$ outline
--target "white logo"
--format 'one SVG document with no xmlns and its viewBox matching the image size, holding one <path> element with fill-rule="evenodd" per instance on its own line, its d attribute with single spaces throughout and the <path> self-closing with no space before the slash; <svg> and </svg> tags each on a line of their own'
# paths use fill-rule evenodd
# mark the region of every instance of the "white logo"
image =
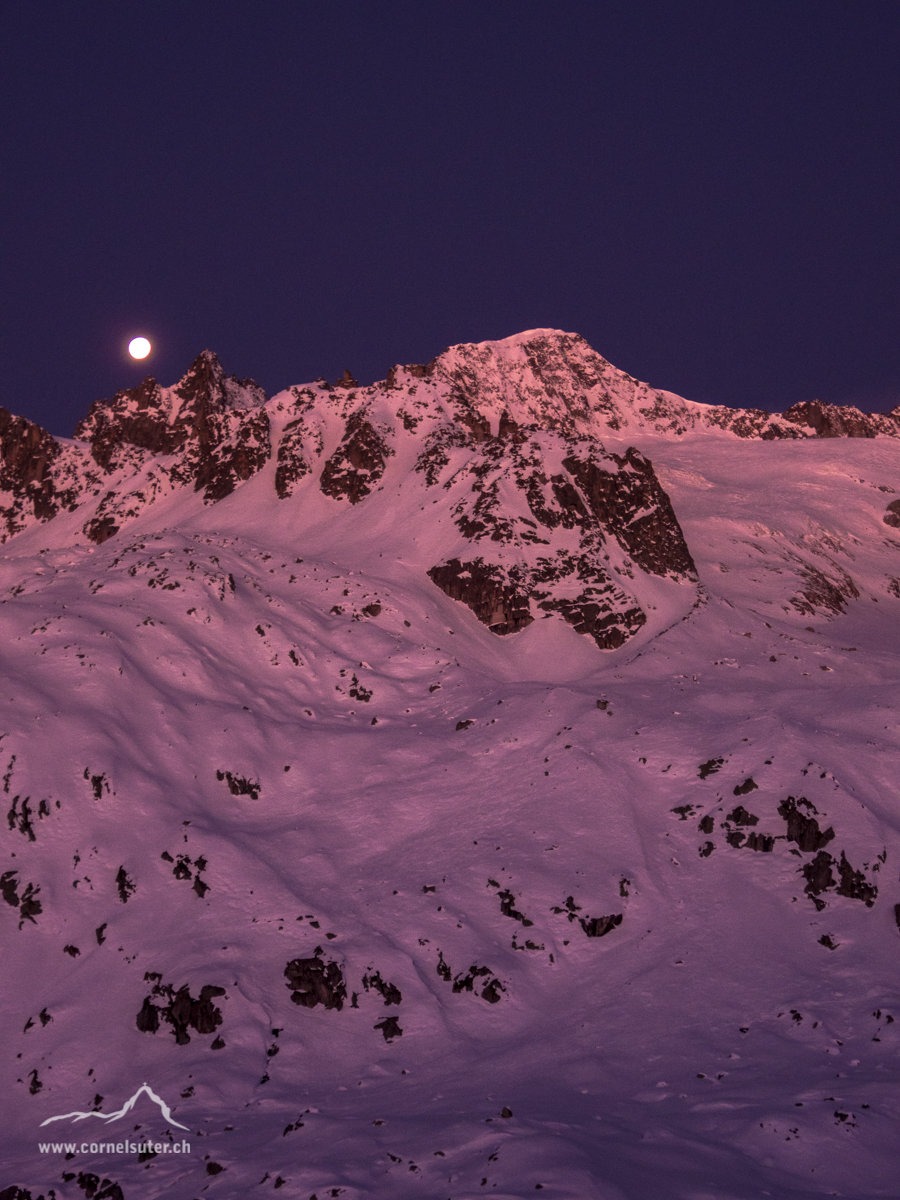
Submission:
<svg viewBox="0 0 900 1200">
<path fill-rule="evenodd" d="M 142 1093 L 146 1093 L 159 1107 L 166 1122 L 186 1130 L 189 1128 L 174 1120 L 169 1107 L 159 1096 L 154 1093 L 147 1083 L 144 1083 L 119 1111 L 109 1114 L 104 1114 L 98 1111 L 82 1112 L 74 1112 L 48 1118 L 41 1123 L 41 1127 L 59 1120 L 69 1119 L 80 1120 L 91 1117 L 96 1117 L 107 1123 L 120 1119 L 133 1109 L 137 1100 Z"/>
</svg>

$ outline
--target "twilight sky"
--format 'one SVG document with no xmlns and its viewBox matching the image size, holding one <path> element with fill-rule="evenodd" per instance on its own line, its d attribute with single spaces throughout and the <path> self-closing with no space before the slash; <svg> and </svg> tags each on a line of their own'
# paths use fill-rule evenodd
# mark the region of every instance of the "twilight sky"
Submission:
<svg viewBox="0 0 900 1200">
<path fill-rule="evenodd" d="M 391 363 L 426 361 L 452 343 L 498 338 L 535 326 L 577 331 L 616 366 L 689 399 L 778 410 L 812 397 L 882 411 L 900 403 L 900 232 L 900 4 L 895 0 L 300 0 L 31 1 L 0 6 L 0 404 L 67 436 L 91 402 L 152 374 L 172 384 L 204 346 L 217 350 L 227 371 L 257 379 L 268 391 L 350 369 L 363 384 L 383 377 Z M 147 334 L 156 347 L 148 361 L 132 364 L 123 349 L 134 334 Z"/>
</svg>

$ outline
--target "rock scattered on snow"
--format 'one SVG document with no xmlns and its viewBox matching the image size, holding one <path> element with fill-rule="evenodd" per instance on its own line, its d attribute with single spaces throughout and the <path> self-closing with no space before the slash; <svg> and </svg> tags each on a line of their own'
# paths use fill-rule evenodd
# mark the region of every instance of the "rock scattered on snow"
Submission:
<svg viewBox="0 0 900 1200">
<path fill-rule="evenodd" d="M 335 961 L 325 962 L 321 956 L 322 951 L 318 948 L 313 957 L 293 959 L 287 964 L 284 973 L 288 981 L 287 986 L 291 991 L 291 1001 L 300 1006 L 314 1009 L 320 1002 L 325 1009 L 341 1010 L 346 996 L 346 988 L 340 966 Z"/>
</svg>

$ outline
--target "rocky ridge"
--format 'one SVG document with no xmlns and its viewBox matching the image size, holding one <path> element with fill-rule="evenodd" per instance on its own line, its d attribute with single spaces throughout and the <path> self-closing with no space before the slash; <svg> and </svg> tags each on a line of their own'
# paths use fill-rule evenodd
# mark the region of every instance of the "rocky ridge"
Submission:
<svg viewBox="0 0 900 1200">
<path fill-rule="evenodd" d="M 454 532 L 426 572 L 433 583 L 499 635 L 515 633 L 540 617 L 555 613 L 602 648 L 617 648 L 647 622 L 647 582 L 652 576 L 695 589 L 697 573 L 676 516 L 648 458 L 627 443 L 629 435 L 653 433 L 677 438 L 689 433 L 764 439 L 898 436 L 900 409 L 883 416 L 809 402 L 782 414 L 701 405 L 649 387 L 610 365 L 577 335 L 538 329 L 500 341 L 452 347 L 426 365 L 393 366 L 384 381 L 361 388 L 348 372 L 333 385 L 323 380 L 289 389 L 270 399 L 254 381 L 226 375 L 215 355 L 205 350 L 173 388 L 151 379 L 93 405 L 71 440 L 56 439 L 38 426 L 0 409 L 2 541 L 69 514 L 67 541 L 101 544 L 178 492 L 214 505 L 273 463 L 272 503 L 299 502 L 312 489 L 340 505 L 362 505 L 375 491 L 418 492 Z M 610 439 L 625 452 L 606 449 Z"/>
</svg>

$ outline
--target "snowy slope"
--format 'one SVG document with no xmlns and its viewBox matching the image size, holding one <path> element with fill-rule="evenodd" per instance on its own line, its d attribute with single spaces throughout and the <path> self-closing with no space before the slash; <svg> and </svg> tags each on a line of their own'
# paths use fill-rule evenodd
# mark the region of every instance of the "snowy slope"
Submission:
<svg viewBox="0 0 900 1200">
<path fill-rule="evenodd" d="M 7 825 L 2 834 L 4 1169 L 0 1184 L 47 1197 L 327 1197 L 567 1197 L 633 1200 L 896 1196 L 898 863 L 897 619 L 900 615 L 899 440 L 884 429 L 839 437 L 769 416 L 747 437 L 707 419 L 711 411 L 628 380 L 573 336 L 536 331 L 505 342 L 453 348 L 427 367 L 395 368 L 383 386 L 301 386 L 268 400 L 203 356 L 181 384 L 105 401 L 58 451 L 22 426 L 6 426 L 3 454 L 14 521 L 0 564 L 5 655 L 0 754 Z M 80 1152 L 81 1142 L 150 1138 L 191 1144 L 187 1153 Z M 172 1108 L 170 1121 L 144 1093 L 124 1118 L 44 1121 L 71 1112 L 117 1112 L 145 1082 Z"/>
</svg>

